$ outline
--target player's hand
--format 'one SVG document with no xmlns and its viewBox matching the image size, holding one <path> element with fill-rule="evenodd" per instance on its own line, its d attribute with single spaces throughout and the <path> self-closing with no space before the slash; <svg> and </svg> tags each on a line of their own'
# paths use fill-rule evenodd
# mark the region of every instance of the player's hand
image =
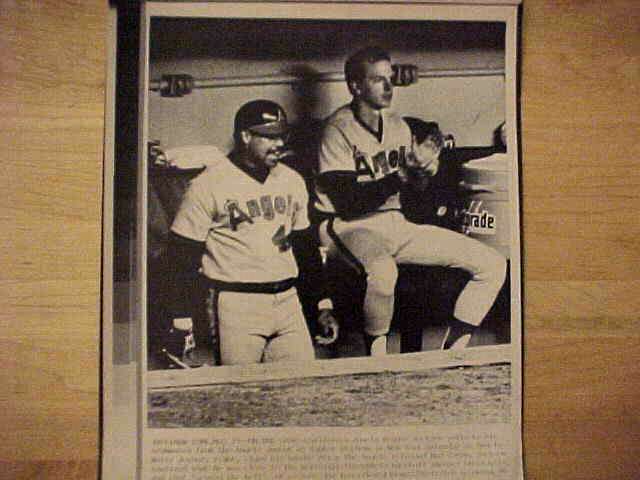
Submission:
<svg viewBox="0 0 640 480">
<path fill-rule="evenodd" d="M 443 147 L 443 143 L 440 136 L 434 134 L 427 137 L 420 145 L 414 144 L 416 138 L 412 137 L 412 147 L 399 167 L 398 176 L 403 183 L 407 183 L 419 188 L 425 188 L 429 182 L 429 178 L 437 174 L 440 164 L 439 158 Z"/>
<path fill-rule="evenodd" d="M 433 176 L 437 174 L 439 168 L 440 162 L 439 158 L 442 150 L 442 142 L 438 140 L 440 139 L 428 137 L 423 143 L 416 147 L 412 155 L 409 156 L 413 164 L 419 175 L 429 176 Z"/>
<path fill-rule="evenodd" d="M 410 151 L 405 157 L 403 162 L 400 163 L 398 170 L 398 176 L 403 183 L 415 183 L 415 180 L 423 178 L 427 176 L 424 166 L 421 161 L 413 151 Z"/>
<path fill-rule="evenodd" d="M 318 318 L 318 323 L 320 331 L 320 334 L 315 336 L 315 341 L 320 345 L 329 345 L 335 342 L 338 337 L 339 331 L 339 324 L 333 314 L 333 310 L 329 309 L 323 309 L 319 311 Z"/>
</svg>

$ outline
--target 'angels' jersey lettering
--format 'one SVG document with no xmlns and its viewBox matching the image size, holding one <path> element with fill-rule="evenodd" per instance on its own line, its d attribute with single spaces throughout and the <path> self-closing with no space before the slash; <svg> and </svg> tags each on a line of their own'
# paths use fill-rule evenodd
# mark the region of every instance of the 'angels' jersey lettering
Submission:
<svg viewBox="0 0 640 480">
<path fill-rule="evenodd" d="M 397 150 L 381 151 L 369 158 L 366 153 L 359 151 L 356 146 L 353 155 L 355 166 L 355 170 L 358 175 L 358 181 L 367 181 L 367 178 L 361 179 L 359 178 L 368 176 L 371 180 L 375 180 L 385 176 L 398 170 L 400 164 L 406 160 L 407 152 L 407 147 L 403 145 Z"/>
<path fill-rule="evenodd" d="M 301 230 L 307 228 L 309 224 L 307 213 L 308 194 L 303 179 L 290 168 L 280 164 L 274 167 L 262 184 L 229 161 L 206 170 L 191 182 L 172 226 L 172 231 L 187 238 L 205 242 L 206 250 L 202 260 L 202 272 L 209 278 L 229 282 L 271 282 L 298 276 L 298 269 L 288 242 L 288 237 L 292 230 Z"/>
<path fill-rule="evenodd" d="M 387 110 L 382 110 L 383 135 L 381 141 L 357 120 L 350 104 L 337 109 L 327 120 L 319 150 L 319 174 L 335 171 L 356 172 L 358 182 L 369 182 L 379 180 L 397 171 L 411 149 L 411 132 L 401 117 Z M 335 210 L 327 195 L 316 189 L 317 196 L 316 209 L 333 214 Z M 389 196 L 386 202 L 376 210 L 380 211 L 400 208 L 399 194 Z"/>
<path fill-rule="evenodd" d="M 262 217 L 267 220 L 274 220 L 278 216 L 275 214 L 286 214 L 291 212 L 291 208 L 293 204 L 293 199 L 292 195 L 287 195 L 286 198 L 282 195 L 276 195 L 274 198 L 270 195 L 265 195 L 257 199 L 250 199 L 245 202 L 245 207 L 241 206 L 237 200 L 227 200 L 224 205 L 224 209 L 229 217 L 229 227 L 233 230 L 237 230 L 238 225 L 243 222 L 253 223 L 253 218 Z M 296 202 L 294 208 L 299 209 L 300 205 Z"/>
</svg>

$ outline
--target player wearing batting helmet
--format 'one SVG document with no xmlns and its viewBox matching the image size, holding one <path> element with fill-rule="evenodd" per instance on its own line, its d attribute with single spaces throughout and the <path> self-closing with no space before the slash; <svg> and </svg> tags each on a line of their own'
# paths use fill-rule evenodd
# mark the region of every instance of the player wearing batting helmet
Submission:
<svg viewBox="0 0 640 480">
<path fill-rule="evenodd" d="M 310 267 L 313 261 L 320 262 L 318 250 L 306 233 L 309 223 L 307 212 L 308 194 L 304 181 L 295 171 L 281 163 L 289 130 L 285 112 L 278 104 L 265 100 L 247 102 L 237 111 L 234 124 L 235 146 L 227 161 L 206 170 L 191 182 L 171 228 L 176 258 L 188 259 L 182 268 L 198 268 L 208 286 L 207 311 L 213 335 L 219 339 L 219 363 L 224 364 L 241 364 L 287 360 L 310 360 L 314 358 L 314 351 L 295 285 L 300 271 L 295 258 L 302 258 L 300 268 L 306 276 L 323 269 Z M 330 303 L 320 290 L 317 295 L 322 341 L 331 343 L 337 334 L 337 324 L 332 315 Z"/>
<path fill-rule="evenodd" d="M 327 218 L 320 223 L 319 236 L 329 255 L 340 257 L 366 276 L 367 287 L 364 301 L 365 331 L 369 354 L 386 354 L 386 338 L 394 310 L 394 294 L 399 264 L 435 265 L 462 269 L 470 273 L 470 280 L 457 298 L 454 310 L 442 348 L 462 348 L 466 346 L 475 328 L 480 324 L 492 305 L 505 279 L 506 261 L 498 252 L 480 242 L 450 230 L 430 225 L 420 225 L 409 222 L 402 214 L 399 192 L 415 177 L 424 182 L 424 177 L 437 173 L 441 145 L 425 144 L 414 147 L 414 138 L 408 124 L 390 109 L 394 92 L 392 63 L 388 52 L 369 46 L 351 56 L 345 64 L 346 83 L 353 98 L 350 103 L 339 108 L 327 120 L 319 146 L 319 174 L 316 180 L 317 210 Z"/>
</svg>

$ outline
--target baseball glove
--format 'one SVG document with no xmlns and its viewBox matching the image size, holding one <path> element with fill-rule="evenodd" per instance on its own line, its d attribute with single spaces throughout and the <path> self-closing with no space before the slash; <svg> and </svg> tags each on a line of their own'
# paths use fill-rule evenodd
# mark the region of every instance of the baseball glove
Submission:
<svg viewBox="0 0 640 480">
<path fill-rule="evenodd" d="M 409 183 L 413 188 L 423 189 L 427 187 L 430 183 L 429 179 L 435 176 L 439 170 L 441 153 L 445 150 L 450 150 L 454 148 L 454 140 L 452 135 L 444 135 L 436 122 L 425 122 L 420 120 L 407 117 L 405 119 L 412 130 L 412 143 L 411 150 L 400 167 L 400 177 L 405 183 Z"/>
<path fill-rule="evenodd" d="M 438 171 L 439 167 L 439 157 L 444 145 L 444 140 L 442 134 L 437 129 L 433 132 L 419 144 L 412 145 L 412 149 L 405 157 L 404 162 L 400 163 L 399 173 L 400 179 L 404 182 L 409 184 L 413 187 L 422 189 L 427 187 L 429 183 L 429 178 L 433 177 Z"/>
</svg>

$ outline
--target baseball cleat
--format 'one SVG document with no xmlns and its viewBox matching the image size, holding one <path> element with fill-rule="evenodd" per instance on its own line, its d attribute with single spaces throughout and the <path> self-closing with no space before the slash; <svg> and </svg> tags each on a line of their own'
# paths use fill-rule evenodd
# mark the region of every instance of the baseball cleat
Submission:
<svg viewBox="0 0 640 480">
<path fill-rule="evenodd" d="M 379 336 L 367 336 L 367 343 L 370 356 L 374 357 L 378 357 L 387 355 L 387 335 L 381 335 Z"/>
<path fill-rule="evenodd" d="M 475 326 L 461 321 L 455 318 L 450 319 L 448 327 L 441 346 L 441 349 L 446 350 L 450 349 L 457 350 L 466 348 L 470 341 L 473 333 L 478 328 Z"/>
</svg>

